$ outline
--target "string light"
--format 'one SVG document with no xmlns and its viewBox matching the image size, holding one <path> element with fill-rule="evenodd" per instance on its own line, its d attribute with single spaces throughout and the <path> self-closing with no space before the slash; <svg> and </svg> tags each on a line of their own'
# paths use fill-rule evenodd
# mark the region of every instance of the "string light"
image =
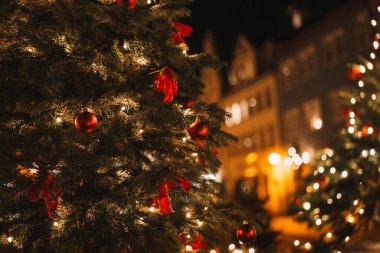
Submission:
<svg viewBox="0 0 380 253">
<path fill-rule="evenodd" d="M 151 0 L 147 0 L 147 3 L 148 5 L 151 4 L 152 1 Z"/>
<path fill-rule="evenodd" d="M 372 70 L 374 66 L 372 66 L 374 65 L 370 62 L 367 63 L 367 68 L 370 70 Z"/>
<path fill-rule="evenodd" d="M 351 98 L 350 102 L 352 102 L 350 103 L 354 105 L 356 103 L 356 99 L 355 98 Z"/>
<path fill-rule="evenodd" d="M 306 244 L 305 242 L 305 248 L 306 250 L 310 250 L 312 246 L 311 245 L 308 241 Z"/>
<path fill-rule="evenodd" d="M 183 142 L 186 142 L 187 140 L 186 136 L 185 138 L 184 136 L 182 139 Z"/>
<path fill-rule="evenodd" d="M 54 221 L 53 224 L 54 227 L 58 227 L 59 223 L 56 221 Z"/>
<path fill-rule="evenodd" d="M 296 247 L 300 245 L 300 241 L 299 240 L 296 240 L 295 239 L 294 244 Z"/>
<path fill-rule="evenodd" d="M 373 44 L 374 49 L 377 50 L 379 47 L 379 42 L 378 41 L 374 41 Z"/>
<path fill-rule="evenodd" d="M 354 132 L 354 127 L 350 126 L 351 127 L 348 127 L 347 131 L 348 129 L 348 133 L 353 134 Z"/>
<path fill-rule="evenodd" d="M 374 19 L 371 20 L 371 25 L 373 26 L 377 26 L 377 21 Z"/>
<path fill-rule="evenodd" d="M 345 239 L 345 241 L 346 243 L 350 241 L 350 237 L 348 235 Z"/>
<path fill-rule="evenodd" d="M 208 252 L 211 253 L 217 253 L 216 250 L 212 249 Z"/>
<path fill-rule="evenodd" d="M 61 123 L 63 120 L 61 117 L 57 117 L 56 120 L 57 123 Z"/>
<path fill-rule="evenodd" d="M 373 53 L 370 53 L 370 57 L 371 59 L 375 59 L 376 57 L 375 53 L 371 52 Z"/>
<path fill-rule="evenodd" d="M 234 245 L 236 244 L 230 244 L 228 248 L 230 250 L 234 250 L 236 246 Z"/>
<path fill-rule="evenodd" d="M 308 209 L 309 211 L 311 207 L 311 203 L 309 202 L 304 202 L 303 204 L 303 208 L 308 211 Z"/>
<path fill-rule="evenodd" d="M 332 200 L 331 198 L 327 200 L 327 204 L 331 205 L 333 202 L 333 198 Z"/>
<path fill-rule="evenodd" d="M 320 189 L 319 188 L 319 183 L 314 183 L 313 185 L 313 189 L 316 190 Z"/>
<path fill-rule="evenodd" d="M 191 218 L 191 216 L 192 216 L 190 212 L 187 212 L 186 214 L 186 218 Z"/>
<path fill-rule="evenodd" d="M 185 251 L 192 251 L 192 247 L 190 245 L 186 245 L 185 249 L 187 250 Z"/>
<path fill-rule="evenodd" d="M 321 219 L 317 219 L 315 223 L 318 227 L 319 226 L 322 224 L 322 220 Z"/>
<path fill-rule="evenodd" d="M 360 88 L 364 87 L 364 83 L 361 79 L 359 82 L 358 80 L 358 85 Z M 356 113 L 352 112 L 353 113 L 355 114 Z"/>
<path fill-rule="evenodd" d="M 359 201 L 358 200 L 354 200 L 353 205 L 356 205 L 354 206 L 358 205 Z"/>
<path fill-rule="evenodd" d="M 360 213 L 361 215 L 364 214 L 364 209 L 362 207 L 359 211 L 359 215 Z"/>
<path fill-rule="evenodd" d="M 352 224 L 355 222 L 355 218 L 351 215 L 349 215 L 346 217 L 346 221 Z"/>
<path fill-rule="evenodd" d="M 370 149 L 370 155 L 373 156 L 374 156 L 376 152 L 375 149 Z"/>
<path fill-rule="evenodd" d="M 253 248 L 249 248 L 248 253 L 255 253 L 255 249 Z"/>
<path fill-rule="evenodd" d="M 372 100 L 376 100 L 377 97 L 376 94 L 372 94 L 371 96 Z"/>
<path fill-rule="evenodd" d="M 324 167 L 320 166 L 318 169 L 318 172 L 322 174 L 324 171 Z"/>
<path fill-rule="evenodd" d="M 139 132 L 141 134 L 145 131 L 142 129 L 140 129 Z"/>
<path fill-rule="evenodd" d="M 124 112 L 125 110 L 126 112 L 126 107 L 124 106 L 123 106 L 119 109 Z"/>
<path fill-rule="evenodd" d="M 7 237 L 7 241 L 10 243 L 12 243 L 14 239 L 12 236 L 8 236 L 10 237 Z"/>
<path fill-rule="evenodd" d="M 326 235 L 327 238 L 330 239 L 331 239 L 333 235 L 332 234 L 331 232 L 328 232 Z"/>
<path fill-rule="evenodd" d="M 347 178 L 348 176 L 348 172 L 347 171 L 343 171 L 341 175 L 343 179 L 344 178 Z"/>
</svg>

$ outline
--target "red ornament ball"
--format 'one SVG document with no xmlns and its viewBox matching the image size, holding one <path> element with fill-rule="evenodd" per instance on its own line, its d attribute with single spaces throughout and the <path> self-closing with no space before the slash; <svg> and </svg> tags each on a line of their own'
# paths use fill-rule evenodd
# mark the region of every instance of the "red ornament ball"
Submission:
<svg viewBox="0 0 380 253">
<path fill-rule="evenodd" d="M 135 8 L 136 6 L 136 0 L 126 0 L 127 7 L 131 9 Z"/>
<path fill-rule="evenodd" d="M 352 80 L 359 80 L 363 79 L 363 75 L 360 71 L 360 68 L 357 66 L 353 66 L 348 72 L 348 77 Z"/>
<path fill-rule="evenodd" d="M 92 132 L 96 129 L 98 124 L 98 120 L 95 114 L 91 112 L 85 111 L 84 111 L 77 116 L 75 120 L 75 125 L 78 130 L 84 132 L 88 133 Z"/>
<path fill-rule="evenodd" d="M 253 243 L 257 236 L 257 232 L 256 232 L 255 228 L 248 224 L 245 224 L 238 228 L 236 232 L 237 238 L 241 244 L 248 244 Z"/>
<path fill-rule="evenodd" d="M 209 129 L 207 125 L 203 122 L 196 122 L 192 124 L 189 129 L 189 133 L 192 139 L 197 140 L 203 140 L 207 138 L 209 134 Z"/>
</svg>

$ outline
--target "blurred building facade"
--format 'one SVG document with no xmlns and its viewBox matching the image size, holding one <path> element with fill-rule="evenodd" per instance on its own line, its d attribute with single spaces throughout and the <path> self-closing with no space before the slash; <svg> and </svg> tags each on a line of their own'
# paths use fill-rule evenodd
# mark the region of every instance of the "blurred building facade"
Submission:
<svg viewBox="0 0 380 253">
<path fill-rule="evenodd" d="M 338 92 L 342 87 L 353 84 L 347 78 L 347 62 L 356 62 L 359 54 L 369 58 L 371 41 L 370 10 L 362 1 L 351 1 L 350 3 L 330 13 L 310 27 L 306 28 L 290 41 L 278 43 L 265 42 L 257 52 L 247 38 L 242 35 L 237 38 L 236 46 L 229 65 L 227 83 L 228 91 L 221 95 L 222 83 L 219 72 L 205 72 L 204 79 L 207 88 L 205 98 L 212 97 L 231 114 L 231 119 L 225 123 L 225 129 L 239 138 L 238 142 L 232 144 L 221 153 L 223 177 L 227 195 L 232 199 L 252 201 L 256 198 L 266 201 L 266 209 L 275 214 L 285 213 L 294 191 L 302 185 L 302 181 L 307 165 L 315 150 L 322 148 L 330 143 L 342 119 L 342 109 L 339 103 Z M 205 43 L 206 52 L 214 53 L 212 43 L 209 36 Z"/>
</svg>

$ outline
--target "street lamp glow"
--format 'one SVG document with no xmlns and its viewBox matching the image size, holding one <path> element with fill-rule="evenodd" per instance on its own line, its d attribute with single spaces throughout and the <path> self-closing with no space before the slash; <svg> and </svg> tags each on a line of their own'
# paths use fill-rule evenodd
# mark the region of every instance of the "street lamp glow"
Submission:
<svg viewBox="0 0 380 253">
<path fill-rule="evenodd" d="M 270 164 L 272 165 L 276 165 L 280 164 L 281 160 L 281 156 L 277 153 L 271 153 L 268 158 Z"/>
</svg>

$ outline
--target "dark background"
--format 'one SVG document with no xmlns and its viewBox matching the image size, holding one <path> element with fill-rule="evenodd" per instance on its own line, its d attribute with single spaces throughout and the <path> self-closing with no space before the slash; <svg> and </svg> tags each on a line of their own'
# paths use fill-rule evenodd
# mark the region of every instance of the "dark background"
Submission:
<svg viewBox="0 0 380 253">
<path fill-rule="evenodd" d="M 279 41 L 288 40 L 301 30 L 310 25 L 316 20 L 320 18 L 335 8 L 349 1 L 347 0 L 233 0 L 229 1 L 225 0 L 196 0 L 190 6 L 192 13 L 192 17 L 182 21 L 190 25 L 195 29 L 192 35 L 187 41 L 190 47 L 190 53 L 201 52 L 201 44 L 205 31 L 212 31 L 215 33 L 217 45 L 217 51 L 222 60 L 228 60 L 232 52 L 237 34 L 244 33 L 249 38 L 254 45 L 258 45 L 266 40 L 270 40 Z M 304 19 L 304 26 L 298 30 L 294 30 L 292 26 L 292 21 L 290 13 L 290 8 L 296 8 L 302 12 Z"/>
</svg>

